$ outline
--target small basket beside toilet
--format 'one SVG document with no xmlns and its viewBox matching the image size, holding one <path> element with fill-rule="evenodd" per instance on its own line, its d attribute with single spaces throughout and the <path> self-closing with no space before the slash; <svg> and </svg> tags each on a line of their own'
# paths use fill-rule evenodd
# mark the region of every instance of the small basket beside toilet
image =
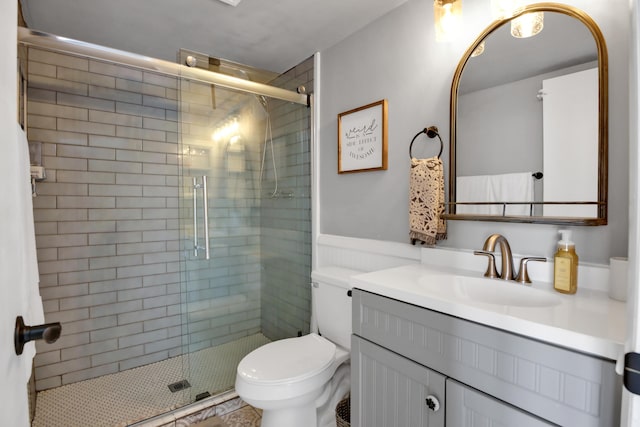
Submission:
<svg viewBox="0 0 640 427">
<path fill-rule="evenodd" d="M 336 423 L 337 427 L 350 427 L 350 395 L 340 401 L 336 407 Z"/>
</svg>

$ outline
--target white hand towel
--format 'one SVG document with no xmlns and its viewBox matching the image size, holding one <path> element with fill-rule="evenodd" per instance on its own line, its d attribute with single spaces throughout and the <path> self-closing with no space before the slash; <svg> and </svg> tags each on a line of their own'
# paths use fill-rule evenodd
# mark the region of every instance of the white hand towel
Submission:
<svg viewBox="0 0 640 427">
<path fill-rule="evenodd" d="M 456 202 L 488 202 L 495 201 L 496 195 L 491 184 L 491 175 L 478 175 L 476 176 L 459 176 L 456 180 Z M 460 204 L 456 206 L 456 214 L 502 215 L 502 206 L 494 205 L 468 205 Z"/>
<path fill-rule="evenodd" d="M 531 205 L 526 202 L 534 202 L 534 184 L 532 172 L 524 172 L 520 173 L 502 174 L 496 185 L 499 186 L 498 194 L 500 199 L 506 202 L 524 202 L 524 204 L 506 205 L 505 215 L 510 216 L 531 216 Z"/>
<path fill-rule="evenodd" d="M 534 201 L 534 186 L 531 172 L 505 174 L 469 176 L 461 176 L 456 179 L 457 202 L 495 202 L 495 204 L 483 205 L 457 205 L 456 213 L 462 214 L 503 215 L 503 208 L 505 216 L 530 216 L 532 207 L 529 203 Z M 519 204 L 503 205 L 504 202 L 516 202 Z"/>
</svg>

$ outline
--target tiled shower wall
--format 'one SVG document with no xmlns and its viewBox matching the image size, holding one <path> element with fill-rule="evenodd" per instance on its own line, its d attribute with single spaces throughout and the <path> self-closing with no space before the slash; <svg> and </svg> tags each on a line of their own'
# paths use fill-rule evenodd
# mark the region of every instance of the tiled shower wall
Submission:
<svg viewBox="0 0 640 427">
<path fill-rule="evenodd" d="M 35 360 L 37 389 L 41 390 L 106 374 L 160 360 L 181 353 L 181 335 L 178 230 L 177 83 L 175 79 L 91 60 L 29 48 L 28 135 L 30 142 L 42 142 L 42 162 L 48 178 L 36 185 L 38 196 L 33 199 L 41 288 L 47 322 L 60 321 L 63 325 L 63 334 L 55 344 L 37 343 L 38 353 Z"/>
<path fill-rule="evenodd" d="M 261 249 L 263 270 L 261 299 L 263 333 L 272 340 L 285 338 L 308 333 L 310 325 L 311 289 L 310 285 L 311 263 L 311 216 L 310 195 L 311 191 L 310 152 L 310 110 L 296 108 L 290 104 L 279 103 L 272 113 L 276 167 L 278 179 L 277 193 L 273 195 L 276 186 L 269 150 L 267 150 L 265 164 L 265 179 L 262 184 L 261 197 Z M 313 57 L 310 57 L 269 84 L 295 91 L 301 84 L 308 92 L 312 92 L 314 79 Z"/>
<path fill-rule="evenodd" d="M 246 151 L 248 172 L 242 175 L 211 170 L 215 182 L 210 191 L 210 214 L 215 220 L 211 227 L 213 258 L 209 263 L 191 259 L 185 262 L 190 287 L 180 287 L 179 195 L 190 197 L 190 188 L 179 188 L 178 144 L 179 131 L 183 132 L 185 144 L 197 147 L 210 145 L 211 86 L 191 84 L 183 101 L 184 123 L 178 130 L 178 79 L 114 65 L 30 48 L 29 53 L 28 140 L 42 142 L 42 160 L 47 172 L 47 180 L 38 184 L 34 207 L 42 295 L 48 322 L 61 321 L 64 335 L 54 344 L 39 344 L 35 363 L 38 390 L 45 389 L 139 366 L 180 354 L 184 343 L 180 333 L 188 332 L 189 351 L 206 347 L 259 331 L 260 325 L 261 241 L 277 232 L 269 231 L 260 236 L 256 183 L 260 152 L 259 145 Z M 272 111 L 273 128 L 293 132 L 290 127 L 278 125 L 289 116 Z M 304 318 L 308 323 L 308 296 L 293 299 L 294 306 L 307 306 Z M 238 210 L 249 214 L 238 220 Z M 277 298 L 290 301 L 283 293 Z M 181 305 L 188 318 L 181 315 Z"/>
</svg>

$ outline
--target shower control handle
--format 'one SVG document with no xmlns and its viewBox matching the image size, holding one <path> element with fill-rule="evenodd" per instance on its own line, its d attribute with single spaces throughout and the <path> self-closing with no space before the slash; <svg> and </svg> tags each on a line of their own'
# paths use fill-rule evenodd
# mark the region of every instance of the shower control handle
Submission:
<svg viewBox="0 0 640 427">
<path fill-rule="evenodd" d="M 53 343 L 59 338 L 62 328 L 60 323 L 58 322 L 33 326 L 26 326 L 21 315 L 16 318 L 16 323 L 14 335 L 14 341 L 15 351 L 17 355 L 21 355 L 23 353 L 24 345 L 28 342 L 35 340 L 43 339 L 48 343 Z"/>
</svg>

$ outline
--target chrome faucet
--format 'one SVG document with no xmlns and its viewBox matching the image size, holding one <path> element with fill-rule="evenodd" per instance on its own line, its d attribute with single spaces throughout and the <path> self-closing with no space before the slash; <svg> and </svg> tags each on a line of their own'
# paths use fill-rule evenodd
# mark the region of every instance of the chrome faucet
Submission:
<svg viewBox="0 0 640 427">
<path fill-rule="evenodd" d="M 474 251 L 474 255 L 483 255 L 488 257 L 488 265 L 487 270 L 484 274 L 485 277 L 494 278 L 500 278 L 504 280 L 514 280 L 522 284 L 531 283 L 527 270 L 527 263 L 530 261 L 537 261 L 546 262 L 546 258 L 542 257 L 525 257 L 520 260 L 520 271 L 516 279 L 513 267 L 513 258 L 510 246 L 506 238 L 501 235 L 496 233 L 489 236 L 485 242 L 482 251 Z M 502 260 L 501 267 L 501 273 L 498 275 L 495 263 L 495 258 L 494 253 L 496 244 L 500 245 L 501 256 Z"/>
<path fill-rule="evenodd" d="M 492 271 L 487 270 L 486 277 L 498 277 L 504 280 L 511 280 L 514 278 L 513 267 L 513 259 L 510 246 L 506 238 L 500 234 L 491 234 L 486 240 L 483 247 L 482 255 L 494 252 L 496 244 L 500 245 L 501 256 L 502 260 L 501 265 L 501 272 L 498 276 L 495 266 L 495 258 L 493 263 L 489 262 L 489 268 L 493 264 Z M 493 258 L 493 253 L 490 259 Z"/>
</svg>

